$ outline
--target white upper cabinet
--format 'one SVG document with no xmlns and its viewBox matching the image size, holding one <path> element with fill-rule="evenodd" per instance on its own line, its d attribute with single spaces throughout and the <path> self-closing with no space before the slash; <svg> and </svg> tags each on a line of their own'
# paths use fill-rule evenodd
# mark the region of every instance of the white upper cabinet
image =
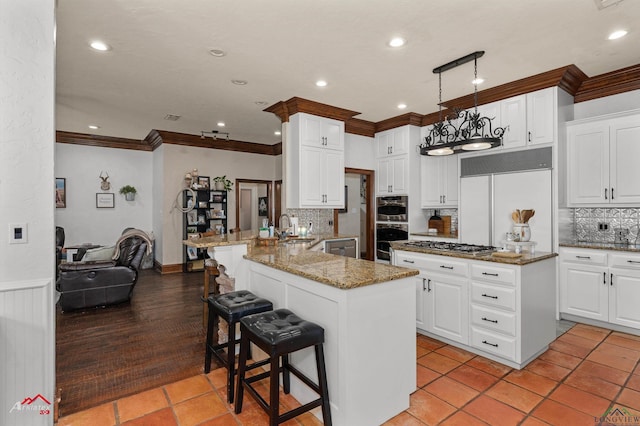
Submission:
<svg viewBox="0 0 640 426">
<path fill-rule="evenodd" d="M 640 203 L 640 169 L 637 164 L 640 156 L 640 114 L 629 116 L 608 118 L 567 125 L 567 182 L 568 200 L 570 205 L 624 205 Z"/>
<path fill-rule="evenodd" d="M 344 122 L 315 116 L 303 113 L 291 115 L 289 127 L 289 136 L 285 144 L 286 162 L 285 174 L 286 202 L 287 208 L 344 208 Z"/>
<path fill-rule="evenodd" d="M 320 146 L 331 149 L 344 150 L 344 122 L 340 121 L 311 115 L 304 113 L 299 113 L 300 127 L 300 144 L 308 146 Z"/>
<path fill-rule="evenodd" d="M 527 145 L 527 132 L 526 95 L 521 95 L 500 101 L 500 120 L 498 125 L 507 128 L 503 138 L 503 147 L 507 148 L 522 147 Z"/>
<path fill-rule="evenodd" d="M 409 133 L 408 129 L 404 127 L 401 127 L 380 132 L 375 135 L 376 151 L 376 155 L 378 158 L 404 154 L 408 154 L 409 144 Z"/>
<path fill-rule="evenodd" d="M 527 112 L 527 144 L 532 145 L 550 143 L 554 142 L 556 106 L 555 88 L 552 87 L 526 94 Z"/>
<path fill-rule="evenodd" d="M 435 157 L 422 156 L 421 161 L 421 208 L 440 208 L 447 207 L 458 208 L 458 182 L 459 178 L 458 169 L 458 157 L 454 155 L 449 156 Z"/>
</svg>

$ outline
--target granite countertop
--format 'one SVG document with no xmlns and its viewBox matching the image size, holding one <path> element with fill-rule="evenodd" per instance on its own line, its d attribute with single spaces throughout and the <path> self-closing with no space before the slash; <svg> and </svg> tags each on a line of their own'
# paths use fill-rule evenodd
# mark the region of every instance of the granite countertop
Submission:
<svg viewBox="0 0 640 426">
<path fill-rule="evenodd" d="M 583 248 L 590 249 L 609 250 L 631 252 L 640 252 L 640 244 L 624 244 L 606 243 L 594 242 L 572 241 L 567 242 L 561 242 L 558 246 L 565 247 Z"/>
<path fill-rule="evenodd" d="M 403 242 L 391 242 L 391 247 L 395 250 L 445 256 L 498 263 L 514 265 L 520 266 L 540 261 L 558 256 L 558 253 L 540 252 L 536 251 L 534 255 L 524 250 L 521 254 L 522 256 L 517 258 L 495 257 L 490 254 L 476 255 L 454 252 L 450 252 L 412 246 L 405 246 Z"/>
<path fill-rule="evenodd" d="M 188 246 L 200 248 L 243 244 L 247 244 L 251 250 L 256 244 L 258 240 L 258 231 L 255 230 L 231 233 L 222 235 L 216 235 L 191 239 L 183 240 L 183 244 Z M 307 249 L 313 247 L 319 243 L 326 240 L 357 238 L 359 236 L 353 235 L 330 233 L 324 233 L 322 234 L 311 234 L 304 238 L 293 236 L 283 240 L 286 242 L 292 242 L 296 240 L 302 240 L 296 243 L 296 245 L 300 245 Z"/>
<path fill-rule="evenodd" d="M 396 280 L 420 274 L 418 270 L 388 265 L 370 261 L 312 251 L 304 247 L 307 244 L 287 244 L 266 247 L 254 246 L 245 258 L 286 272 L 300 276 L 341 289 L 351 289 L 388 281 Z"/>
</svg>

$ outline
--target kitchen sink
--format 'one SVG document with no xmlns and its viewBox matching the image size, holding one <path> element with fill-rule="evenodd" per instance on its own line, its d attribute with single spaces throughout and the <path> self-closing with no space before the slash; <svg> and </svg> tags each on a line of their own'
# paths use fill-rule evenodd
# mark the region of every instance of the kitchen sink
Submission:
<svg viewBox="0 0 640 426">
<path fill-rule="evenodd" d="M 317 239 L 313 238 L 287 238 L 286 240 L 282 241 L 282 240 L 277 243 L 279 244 L 297 244 L 310 243 L 315 241 Z"/>
</svg>

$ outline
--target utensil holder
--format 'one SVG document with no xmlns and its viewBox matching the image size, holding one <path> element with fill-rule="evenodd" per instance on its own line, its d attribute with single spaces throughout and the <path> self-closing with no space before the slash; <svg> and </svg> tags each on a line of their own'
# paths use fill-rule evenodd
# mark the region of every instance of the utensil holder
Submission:
<svg viewBox="0 0 640 426">
<path fill-rule="evenodd" d="M 513 229 L 513 233 L 519 236 L 519 240 L 523 242 L 525 242 L 529 241 L 531 237 L 531 233 L 529 225 L 525 223 L 517 223 L 519 224 L 514 224 Z"/>
</svg>

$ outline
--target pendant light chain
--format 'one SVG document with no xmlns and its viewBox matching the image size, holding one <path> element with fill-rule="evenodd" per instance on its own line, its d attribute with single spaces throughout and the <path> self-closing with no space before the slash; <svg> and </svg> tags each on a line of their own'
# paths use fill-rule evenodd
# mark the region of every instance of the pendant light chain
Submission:
<svg viewBox="0 0 640 426">
<path fill-rule="evenodd" d="M 474 97 L 475 113 L 477 114 L 478 97 L 477 92 L 478 81 L 477 76 L 477 55 L 474 59 Z"/>
<path fill-rule="evenodd" d="M 439 73 L 439 105 L 439 122 L 442 122 L 442 96 L 441 77 L 442 73 Z"/>
</svg>

